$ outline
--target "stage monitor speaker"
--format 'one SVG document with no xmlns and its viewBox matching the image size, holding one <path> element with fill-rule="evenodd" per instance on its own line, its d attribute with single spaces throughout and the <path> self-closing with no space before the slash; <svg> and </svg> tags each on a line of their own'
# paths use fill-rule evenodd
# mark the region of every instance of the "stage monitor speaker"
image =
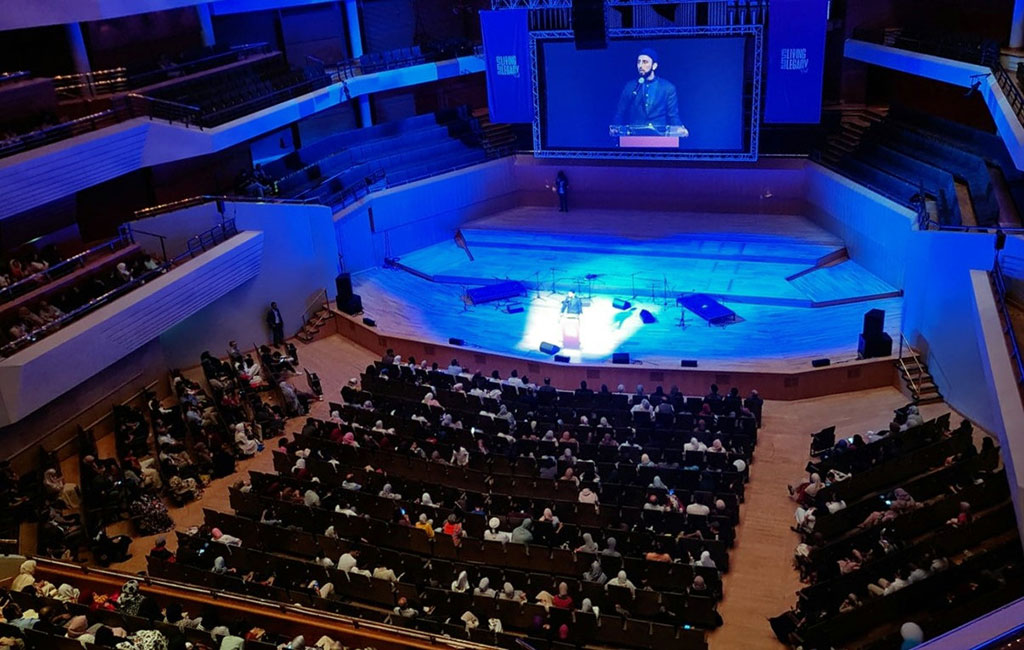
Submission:
<svg viewBox="0 0 1024 650">
<path fill-rule="evenodd" d="M 892 338 L 887 333 L 883 332 L 881 334 L 874 336 L 859 335 L 858 352 L 859 357 L 863 359 L 884 357 L 891 356 L 893 344 Z"/>
<path fill-rule="evenodd" d="M 337 302 L 338 309 L 344 313 L 350 315 L 357 315 L 362 313 L 363 309 L 360 295 L 355 294 L 351 294 L 346 298 L 339 298 Z"/>
<path fill-rule="evenodd" d="M 613 299 L 613 307 L 617 309 L 623 310 L 627 310 L 631 308 L 631 304 L 629 301 L 617 298 Z"/>
<path fill-rule="evenodd" d="M 463 346 L 466 342 L 460 338 L 450 337 L 448 341 L 450 345 L 459 346 Z"/>
<path fill-rule="evenodd" d="M 366 325 L 370 327 L 375 327 L 376 323 L 374 319 L 367 317 L 362 318 L 362 322 Z"/>
<path fill-rule="evenodd" d="M 656 317 L 650 312 L 645 309 L 640 311 L 640 318 L 644 324 L 651 324 L 657 321 Z"/>
<path fill-rule="evenodd" d="M 556 345 L 546 342 L 542 342 L 539 347 L 540 351 L 546 354 L 555 354 L 560 351 L 560 347 Z"/>
<path fill-rule="evenodd" d="M 628 353 L 617 352 L 612 354 L 612 364 L 630 364 L 630 354 Z"/>
<path fill-rule="evenodd" d="M 336 278 L 337 299 L 340 304 L 346 302 L 353 292 L 351 277 L 351 273 L 340 273 Z"/>
<path fill-rule="evenodd" d="M 603 49 L 607 48 L 606 35 L 605 0 L 572 0 L 572 23 L 576 49 Z"/>
<path fill-rule="evenodd" d="M 509 314 L 513 314 L 520 313 L 524 312 L 524 307 L 520 304 L 510 304 L 506 306 L 505 312 Z"/>
<path fill-rule="evenodd" d="M 569 356 L 559 355 L 555 355 L 554 357 L 554 361 L 560 363 L 570 363 L 570 358 Z"/>
<path fill-rule="evenodd" d="M 830 366 L 831 363 L 829 358 L 818 358 L 820 359 L 815 359 L 811 361 L 811 365 L 816 368 L 819 367 L 823 367 Z"/>
<path fill-rule="evenodd" d="M 884 329 L 884 325 L 885 311 L 880 309 L 872 309 L 865 313 L 864 317 L 862 334 L 868 338 L 882 333 Z"/>
<path fill-rule="evenodd" d="M 698 366 L 698 360 L 691 360 L 685 359 L 680 361 L 680 366 L 687 368 L 693 368 Z"/>
</svg>

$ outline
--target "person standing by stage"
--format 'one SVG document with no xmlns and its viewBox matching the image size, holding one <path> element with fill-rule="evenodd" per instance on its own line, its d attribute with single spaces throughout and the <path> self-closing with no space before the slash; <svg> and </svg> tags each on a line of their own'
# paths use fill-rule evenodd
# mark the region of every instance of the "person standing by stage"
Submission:
<svg viewBox="0 0 1024 650">
<path fill-rule="evenodd" d="M 271 302 L 270 308 L 266 315 L 266 322 L 272 333 L 273 341 L 273 345 L 280 346 L 284 343 L 284 339 L 283 318 L 276 302 Z"/>
<path fill-rule="evenodd" d="M 568 212 L 567 195 L 569 183 L 566 174 L 560 170 L 557 175 L 554 188 L 559 198 L 559 212 Z"/>
</svg>

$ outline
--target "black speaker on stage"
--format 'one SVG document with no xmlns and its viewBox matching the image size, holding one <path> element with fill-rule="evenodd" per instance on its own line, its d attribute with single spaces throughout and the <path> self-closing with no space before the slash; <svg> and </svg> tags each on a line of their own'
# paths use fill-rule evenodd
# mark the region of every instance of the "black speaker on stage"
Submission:
<svg viewBox="0 0 1024 650">
<path fill-rule="evenodd" d="M 617 309 L 623 310 L 627 310 L 631 308 L 631 304 L 629 301 L 617 298 L 613 299 L 613 307 Z"/>
<path fill-rule="evenodd" d="M 353 291 L 351 277 L 351 273 L 340 273 L 336 278 L 337 300 L 339 305 L 345 303 L 349 297 L 353 295 Z"/>
<path fill-rule="evenodd" d="M 865 313 L 864 317 L 862 334 L 866 337 L 870 338 L 882 333 L 884 329 L 884 325 L 885 311 L 880 309 L 872 309 Z"/>
<path fill-rule="evenodd" d="M 830 366 L 830 358 L 818 358 L 820 359 L 815 359 L 811 361 L 811 365 L 816 368 L 819 367 L 823 367 Z"/>
<path fill-rule="evenodd" d="M 640 315 L 641 319 L 644 324 L 651 324 L 657 321 L 656 317 L 650 312 L 647 309 L 641 310 Z"/>
<path fill-rule="evenodd" d="M 612 364 L 630 364 L 630 353 L 625 353 L 617 352 L 612 354 Z"/>
<path fill-rule="evenodd" d="M 361 297 L 355 294 L 351 294 L 345 299 L 339 298 L 337 303 L 339 311 L 349 315 L 356 315 L 363 312 Z"/>
<path fill-rule="evenodd" d="M 375 327 L 376 323 L 374 319 L 367 317 L 362 318 L 362 322 L 366 325 L 370 327 Z"/>
<path fill-rule="evenodd" d="M 517 304 L 508 304 L 505 309 L 506 313 L 511 314 L 521 313 L 524 312 L 524 308 L 521 304 L 515 303 Z"/>
<path fill-rule="evenodd" d="M 555 354 L 560 351 L 560 347 L 556 345 L 546 342 L 542 342 L 539 347 L 540 351 L 546 354 Z"/>
<path fill-rule="evenodd" d="M 569 356 L 559 355 L 555 355 L 554 357 L 554 361 L 560 363 L 570 363 L 570 358 Z"/>
<path fill-rule="evenodd" d="M 874 336 L 866 336 L 862 333 L 859 338 L 858 349 L 858 356 L 863 359 L 891 356 L 892 352 L 893 342 L 891 336 L 884 332 Z"/>
<path fill-rule="evenodd" d="M 680 361 L 680 366 L 683 367 L 693 368 L 698 366 L 698 360 L 689 360 L 685 359 Z"/>
<path fill-rule="evenodd" d="M 451 345 L 458 346 L 462 346 L 466 343 L 465 342 L 464 340 L 460 338 L 450 337 L 449 340 L 449 344 Z"/>
<path fill-rule="evenodd" d="M 603 49 L 607 47 L 606 37 L 605 4 L 604 0 L 572 0 L 572 24 L 576 49 Z"/>
</svg>

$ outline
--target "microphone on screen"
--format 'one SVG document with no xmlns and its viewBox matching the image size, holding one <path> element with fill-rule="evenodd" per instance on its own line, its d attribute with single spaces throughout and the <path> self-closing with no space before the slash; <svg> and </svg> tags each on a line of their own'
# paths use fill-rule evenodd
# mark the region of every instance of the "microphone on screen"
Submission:
<svg viewBox="0 0 1024 650">
<path fill-rule="evenodd" d="M 633 94 L 634 97 L 638 93 L 645 81 L 644 77 L 640 77 L 638 80 L 634 90 L 632 94 Z"/>
</svg>

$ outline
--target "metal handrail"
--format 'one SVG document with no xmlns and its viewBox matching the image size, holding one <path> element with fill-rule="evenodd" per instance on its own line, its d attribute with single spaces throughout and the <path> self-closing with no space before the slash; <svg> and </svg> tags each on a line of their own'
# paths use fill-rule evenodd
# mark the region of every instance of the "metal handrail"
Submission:
<svg viewBox="0 0 1024 650">
<path fill-rule="evenodd" d="M 13 295 L 17 290 L 31 286 L 33 290 L 53 279 L 51 276 L 57 272 L 75 265 L 80 265 L 88 257 L 103 250 L 109 249 L 114 250 L 118 244 L 128 244 L 131 240 L 122 234 L 117 237 L 90 248 L 49 267 L 45 270 L 30 275 L 0 290 L 0 302 L 5 302 L 13 299 Z"/>
<path fill-rule="evenodd" d="M 122 236 L 129 237 L 133 243 L 135 234 L 143 234 L 160 238 L 164 259 L 163 263 L 155 268 L 124 284 L 118 286 L 78 308 L 24 335 L 0 348 L 0 357 L 7 357 L 58 330 L 67 324 L 99 308 L 141 286 L 151 279 L 165 273 L 186 257 L 192 257 L 217 244 L 221 243 L 238 233 L 234 219 L 226 219 L 220 224 L 189 238 L 186 250 L 171 258 L 166 257 L 165 236 L 132 228 L 129 223 L 123 224 L 121 230 Z M 196 252 L 193 246 L 193 240 L 202 240 L 201 251 Z M 218 232 L 221 238 L 216 242 Z"/>
<path fill-rule="evenodd" d="M 918 384 L 913 379 L 904 361 L 903 357 L 904 343 L 911 356 L 919 369 L 924 367 L 914 349 L 900 330 L 899 335 L 900 342 L 897 360 L 911 389 L 912 393 L 916 396 L 920 396 L 920 390 Z"/>
<path fill-rule="evenodd" d="M 6 83 L 20 79 L 31 78 L 31 72 L 27 70 L 19 70 L 21 71 L 5 72 L 0 72 L 0 84 Z"/>
<path fill-rule="evenodd" d="M 129 74 L 129 83 L 132 88 L 139 88 L 157 83 L 174 77 L 174 73 L 179 72 L 182 76 L 215 68 L 225 64 L 220 60 L 240 60 L 252 55 L 268 53 L 275 50 L 266 42 L 233 46 L 226 51 L 213 54 L 209 56 L 134 75 Z"/>
<path fill-rule="evenodd" d="M 1020 123 L 1024 125 L 1024 94 L 1013 81 L 1008 72 L 1003 66 L 1001 62 L 997 60 L 991 67 L 994 74 L 999 85 L 1011 106 Z"/>
<path fill-rule="evenodd" d="M 86 89 L 90 95 L 116 92 L 124 90 L 128 84 L 127 70 L 124 66 L 110 69 L 66 75 L 56 75 L 52 79 L 56 92 L 71 95 L 85 96 L 86 93 L 76 92 Z"/>
<path fill-rule="evenodd" d="M 328 293 L 326 288 L 320 288 L 308 303 L 303 313 L 301 321 L 304 324 L 308 322 L 316 312 L 320 311 L 325 303 L 329 303 Z"/>
<path fill-rule="evenodd" d="M 1022 360 L 1019 346 L 1014 329 L 1007 304 L 1007 295 L 1006 280 L 997 256 L 994 262 L 991 275 L 1002 318 L 1004 322 L 1004 330 L 1009 340 L 1011 356 L 1014 362 L 1017 373 L 1018 390 L 1024 390 L 1024 360 Z"/>
<path fill-rule="evenodd" d="M 298 205 L 309 205 L 310 201 L 277 197 L 252 197 L 217 195 L 200 195 L 141 209 L 134 212 L 134 221 L 190 207 L 217 202 L 258 203 L 293 204 Z"/>
<path fill-rule="evenodd" d="M 0 158 L 35 148 L 84 133 L 94 131 L 100 128 L 112 125 L 135 116 L 128 107 L 118 107 L 88 115 L 24 134 L 19 135 L 4 142 L 0 142 Z"/>
</svg>

